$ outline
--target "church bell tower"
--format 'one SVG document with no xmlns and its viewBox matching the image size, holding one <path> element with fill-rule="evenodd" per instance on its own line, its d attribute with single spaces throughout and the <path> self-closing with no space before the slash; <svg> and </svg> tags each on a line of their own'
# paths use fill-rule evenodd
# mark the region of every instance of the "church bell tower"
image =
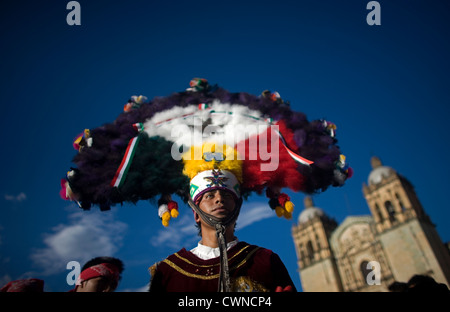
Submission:
<svg viewBox="0 0 450 312">
<path fill-rule="evenodd" d="M 341 282 L 334 258 L 329 242 L 329 237 L 333 230 L 337 227 L 337 223 L 334 219 L 330 219 L 320 208 L 314 206 L 312 198 L 307 195 L 304 200 L 305 209 L 300 214 L 298 218 L 298 224 L 292 228 L 292 232 L 297 255 L 300 278 L 302 283 L 303 291 L 308 292 L 315 292 L 319 291 L 332 292 L 342 291 L 342 287 Z"/>
<path fill-rule="evenodd" d="M 392 168 L 384 165 L 378 157 L 371 157 L 372 170 L 368 178 L 368 184 L 363 184 L 363 193 L 375 222 L 376 231 L 390 263 L 395 278 L 399 281 L 408 281 L 412 273 L 429 275 L 439 282 L 449 285 L 450 281 L 450 254 L 438 235 L 434 225 L 424 210 L 411 183 Z"/>
</svg>

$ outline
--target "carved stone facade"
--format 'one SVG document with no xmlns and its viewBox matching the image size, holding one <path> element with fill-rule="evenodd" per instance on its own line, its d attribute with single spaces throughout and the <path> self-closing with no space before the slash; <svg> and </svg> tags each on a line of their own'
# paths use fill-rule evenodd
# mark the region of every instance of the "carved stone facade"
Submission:
<svg viewBox="0 0 450 312">
<path fill-rule="evenodd" d="M 411 184 L 403 177 L 389 167 L 383 166 L 377 157 L 373 157 L 371 161 L 373 169 L 369 176 L 368 185 L 363 184 L 363 192 L 371 213 L 366 216 L 349 216 L 339 225 L 319 208 L 314 206 L 311 197 L 305 197 L 305 208 L 300 215 L 298 224 L 293 227 L 292 231 L 297 254 L 301 282 L 304 291 L 320 292 L 339 291 L 357 292 L 368 291 L 388 291 L 388 286 L 395 281 L 407 282 L 414 274 L 422 274 L 431 276 L 438 282 L 450 285 L 450 255 L 448 247 L 442 242 L 430 219 L 426 214 Z"/>
</svg>

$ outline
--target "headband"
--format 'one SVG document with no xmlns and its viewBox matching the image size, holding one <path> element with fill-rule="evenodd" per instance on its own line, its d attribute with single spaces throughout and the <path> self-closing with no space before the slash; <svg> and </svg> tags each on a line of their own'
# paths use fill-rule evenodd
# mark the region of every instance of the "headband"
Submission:
<svg viewBox="0 0 450 312">
<path fill-rule="evenodd" d="M 83 282 L 96 277 L 104 277 L 109 279 L 117 283 L 118 283 L 120 275 L 119 269 L 115 265 L 108 263 L 103 263 L 96 265 L 92 266 L 82 271 L 77 279 L 76 284 L 78 287 Z"/>
<path fill-rule="evenodd" d="M 238 199 L 240 196 L 240 186 L 238 181 L 236 177 L 230 172 L 225 170 L 221 171 L 220 169 L 214 169 L 201 172 L 194 177 L 190 182 L 190 195 L 193 201 L 196 202 L 199 200 L 204 193 L 214 190 L 224 190 L 229 192 L 234 195 L 235 199 Z"/>
</svg>

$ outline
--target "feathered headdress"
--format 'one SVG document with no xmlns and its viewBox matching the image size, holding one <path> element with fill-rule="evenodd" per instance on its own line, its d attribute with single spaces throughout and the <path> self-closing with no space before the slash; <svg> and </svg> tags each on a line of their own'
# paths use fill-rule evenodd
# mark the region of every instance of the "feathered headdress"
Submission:
<svg viewBox="0 0 450 312">
<path fill-rule="evenodd" d="M 77 202 L 82 209 L 89 209 L 93 205 L 99 206 L 101 210 L 108 210 L 113 204 L 158 198 L 158 213 L 164 226 L 168 225 L 170 218 L 178 216 L 178 206 L 171 196 L 176 195 L 186 202 L 199 196 L 209 187 L 222 187 L 234 192 L 236 196 L 246 199 L 252 192 L 261 193 L 265 192 L 269 199 L 269 205 L 278 215 L 290 218 L 293 206 L 288 196 L 281 192 L 283 188 L 309 193 L 324 191 L 330 186 L 341 186 L 353 174 L 338 146 L 335 136 L 336 126 L 327 120 L 308 121 L 305 114 L 291 110 L 289 102 L 283 101 L 278 93 L 267 91 L 258 96 L 242 92 L 233 94 L 217 86 L 212 86 L 204 78 L 190 81 L 190 89 L 164 97 L 156 97 L 149 102 L 145 96 L 133 96 L 115 121 L 94 129 L 87 129 L 75 139 L 74 146 L 79 152 L 73 159 L 74 166 L 62 181 L 61 197 Z"/>
</svg>

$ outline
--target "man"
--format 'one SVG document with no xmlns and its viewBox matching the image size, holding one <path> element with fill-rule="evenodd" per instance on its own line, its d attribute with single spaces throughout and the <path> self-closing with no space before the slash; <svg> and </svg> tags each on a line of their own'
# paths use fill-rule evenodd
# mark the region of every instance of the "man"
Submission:
<svg viewBox="0 0 450 312">
<path fill-rule="evenodd" d="M 255 292 L 278 291 L 297 291 L 284 265 L 277 254 L 267 249 L 239 241 L 234 234 L 235 226 L 242 202 L 239 191 L 239 181 L 231 171 L 218 169 L 213 169 L 200 172 L 191 181 L 191 199 L 189 203 L 194 212 L 194 218 L 200 229 L 201 240 L 195 248 L 189 251 L 184 248 L 160 262 L 150 267 L 151 275 L 150 291 L 168 292 L 177 291 L 198 291 L 202 292 L 215 291 L 242 291 Z"/>
<path fill-rule="evenodd" d="M 84 265 L 76 282 L 76 287 L 70 292 L 114 292 L 119 284 L 124 267 L 122 261 L 116 258 L 110 257 L 97 257 L 90 260 Z"/>
<path fill-rule="evenodd" d="M 69 171 L 62 183 L 61 197 L 76 201 L 84 211 L 96 205 L 103 211 L 115 204 L 160 198 L 158 202 L 158 214 L 164 227 L 169 226 L 170 220 L 178 216 L 178 204 L 170 198 L 174 194 L 190 204 L 202 232 L 200 245 L 190 251 L 182 250 L 153 267 L 151 290 L 167 291 L 180 290 L 195 291 L 264 290 L 295 290 L 283 264 L 272 251 L 238 241 L 234 236 L 234 226 L 244 199 L 254 192 L 260 194 L 265 191 L 269 201 L 269 207 L 280 217 L 291 218 L 294 204 L 281 190 L 286 187 L 295 192 L 312 193 L 325 190 L 330 186 L 341 186 L 353 174 L 336 144 L 334 124 L 324 120 L 308 121 L 304 113 L 292 111 L 289 102 L 282 100 L 278 93 L 264 92 L 259 96 L 243 92 L 230 92 L 215 85 L 209 85 L 206 79 L 193 78 L 188 90 L 165 97 L 155 97 L 151 102 L 127 105 L 125 111 L 113 122 L 85 132 L 86 143 L 80 147 L 77 140 L 75 145 L 78 153 L 74 159 L 76 166 Z M 207 205 L 206 199 L 225 196 L 229 192 L 234 200 L 218 199 L 221 204 Z M 189 148 L 200 151 L 198 158 L 195 152 L 181 162 L 180 152 Z M 220 194 L 205 194 L 214 190 L 221 190 Z"/>
<path fill-rule="evenodd" d="M 123 272 L 124 268 L 123 262 L 119 259 L 111 257 L 96 257 L 85 263 L 77 280 L 75 288 L 68 292 L 112 292 L 116 289 L 121 278 L 121 273 Z M 32 278 L 12 281 L 0 288 L 0 292 L 44 292 L 44 281 L 40 279 Z"/>
<path fill-rule="evenodd" d="M 40 279 L 33 278 L 29 278 L 27 279 L 21 279 L 13 281 L 11 281 L 2 287 L 0 288 L 0 292 L 44 292 L 44 281 Z"/>
</svg>

